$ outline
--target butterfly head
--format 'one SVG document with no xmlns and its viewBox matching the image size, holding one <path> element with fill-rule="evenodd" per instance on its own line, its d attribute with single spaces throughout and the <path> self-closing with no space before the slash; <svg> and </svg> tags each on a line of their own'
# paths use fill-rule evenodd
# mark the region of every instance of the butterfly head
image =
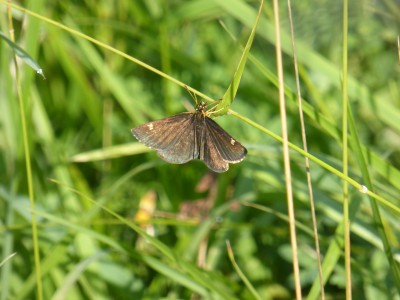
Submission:
<svg viewBox="0 0 400 300">
<path fill-rule="evenodd" d="M 202 102 L 198 103 L 195 109 L 195 113 L 198 114 L 204 115 L 205 117 L 207 109 L 207 104 L 205 102 L 201 101 Z"/>
</svg>

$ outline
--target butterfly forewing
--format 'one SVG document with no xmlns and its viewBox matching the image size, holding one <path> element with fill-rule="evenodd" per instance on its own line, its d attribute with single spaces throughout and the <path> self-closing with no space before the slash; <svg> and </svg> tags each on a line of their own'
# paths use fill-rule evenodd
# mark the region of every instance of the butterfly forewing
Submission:
<svg viewBox="0 0 400 300">
<path fill-rule="evenodd" d="M 216 123 L 216 122 L 209 118 L 206 118 L 206 131 L 209 132 L 210 137 L 213 143 L 223 159 L 227 162 L 232 163 L 237 163 L 241 161 L 246 157 L 247 151 L 245 147 L 244 147 Z"/>
<path fill-rule="evenodd" d="M 136 127 L 131 130 L 132 134 L 142 143 L 149 147 L 157 150 L 160 157 L 166 161 L 172 163 L 181 164 L 198 157 L 198 148 L 195 139 L 194 121 L 193 114 L 189 113 L 183 113 L 171 117 L 149 123 Z"/>
<path fill-rule="evenodd" d="M 185 163 L 191 160 L 195 159 L 199 157 L 199 150 L 195 134 L 195 123 L 192 115 L 190 124 L 184 125 L 182 129 L 170 133 L 175 136 L 174 138 L 175 142 L 170 145 L 164 149 L 158 151 L 158 155 L 167 162 L 179 164 Z"/>
</svg>

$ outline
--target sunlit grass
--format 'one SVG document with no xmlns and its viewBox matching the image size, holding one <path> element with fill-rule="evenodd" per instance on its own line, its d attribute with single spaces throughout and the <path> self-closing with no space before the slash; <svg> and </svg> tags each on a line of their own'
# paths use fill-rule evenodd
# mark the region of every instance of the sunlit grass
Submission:
<svg viewBox="0 0 400 300">
<path fill-rule="evenodd" d="M 199 160 L 183 165 L 170 165 L 159 159 L 155 153 L 138 144 L 129 129 L 146 122 L 184 111 L 186 104 L 193 102 L 184 86 L 208 100 L 221 99 L 230 85 L 255 22 L 259 1 L 202 0 L 169 2 L 137 1 L 120 1 L 114 6 L 104 3 L 22 2 L 21 6 L 38 14 L 33 16 L 13 9 L 13 21 L 17 44 L 38 62 L 46 77 L 45 81 L 26 65 L 20 64 L 22 94 L 25 98 L 28 143 L 32 165 L 32 180 L 35 193 L 35 211 L 30 208 L 19 106 L 15 73 L 10 67 L 12 48 L 0 39 L 0 146 L 1 164 L 0 199 L 1 299 L 30 299 L 37 295 L 32 234 L 32 211 L 37 217 L 38 239 L 44 299 L 152 298 L 189 299 L 196 293 L 205 299 L 294 298 L 293 275 L 287 213 L 282 157 L 272 10 L 270 3 L 265 3 L 250 52 L 229 114 L 215 119 L 219 124 L 249 149 L 247 158 L 223 174 L 211 175 Z M 312 226 L 304 159 L 305 154 L 311 161 L 312 180 L 326 297 L 340 298 L 345 295 L 343 228 L 343 180 L 349 182 L 349 209 L 353 298 L 393 299 L 399 294 L 398 257 L 392 255 L 399 247 L 399 202 L 400 178 L 398 149 L 400 125 L 398 59 L 396 49 L 398 21 L 391 9 L 371 3 L 369 10 L 354 10 L 356 4 L 349 4 L 349 74 L 348 78 L 349 116 L 348 178 L 342 172 L 341 96 L 342 92 L 341 40 L 337 28 L 342 22 L 341 5 L 326 1 L 314 2 L 293 3 L 294 24 L 309 153 L 303 152 L 295 89 L 292 53 L 285 4 L 281 3 L 281 32 L 289 138 L 301 281 L 303 296 L 314 300 L 320 296 L 317 263 L 311 231 Z M 156 194 L 156 209 L 148 212 L 149 223 L 134 223 L 140 203 L 146 203 L 148 193 Z M 0 0 L 0 30 L 8 37 L 8 24 L 4 1 Z M 228 239 L 233 253 L 226 251 Z M 197 266 L 203 260 L 205 267 Z"/>
</svg>

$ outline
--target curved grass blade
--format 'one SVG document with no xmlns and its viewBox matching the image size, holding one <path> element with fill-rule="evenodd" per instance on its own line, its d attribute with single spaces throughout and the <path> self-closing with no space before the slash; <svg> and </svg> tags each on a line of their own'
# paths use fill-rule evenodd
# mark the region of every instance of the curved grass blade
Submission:
<svg viewBox="0 0 400 300">
<path fill-rule="evenodd" d="M 127 144 L 123 144 L 89 151 L 80 153 L 74 155 L 69 159 L 71 162 L 80 163 L 98 161 L 118 158 L 132 155 L 145 153 L 151 151 L 146 146 L 139 144 L 129 143 Z"/>
<path fill-rule="evenodd" d="M 215 111 L 214 116 L 218 116 L 225 115 L 228 111 L 229 108 L 232 103 L 235 96 L 237 92 L 247 59 L 255 34 L 261 13 L 261 11 L 263 4 L 263 0 L 262 0 L 260 6 L 256 20 L 248 40 L 244 49 L 240 60 L 232 80 L 221 101 L 217 105 Z M 217 1 L 221 6 L 230 5 L 229 1 L 219 0 L 221 1 Z"/>
<path fill-rule="evenodd" d="M 7 256 L 4 260 L 0 262 L 0 267 L 1 267 L 9 260 L 18 253 L 15 252 Z"/>
<path fill-rule="evenodd" d="M 260 300 L 262 299 L 250 281 L 243 272 L 240 268 L 235 259 L 233 251 L 230 244 L 229 240 L 226 240 L 227 249 L 228 253 L 228 256 L 231 262 L 237 273 L 244 283 L 248 289 L 248 290 L 254 298 L 255 299 Z"/>
<path fill-rule="evenodd" d="M 1 32 L 0 31 L 0 36 L 3 40 L 7 42 L 7 43 L 14 51 L 17 56 L 21 58 L 24 62 L 35 70 L 37 74 L 41 75 L 44 79 L 46 79 L 43 73 L 43 69 L 40 66 L 28 53 L 15 43 L 9 39 L 8 39 L 6 35 Z"/>
<path fill-rule="evenodd" d="M 78 282 L 79 278 L 87 269 L 92 263 L 100 259 L 105 256 L 109 252 L 105 251 L 100 251 L 102 252 L 98 252 L 77 264 L 66 276 L 62 283 L 58 288 L 52 298 L 54 300 L 60 300 L 65 299 L 69 292 L 72 288 Z"/>
</svg>

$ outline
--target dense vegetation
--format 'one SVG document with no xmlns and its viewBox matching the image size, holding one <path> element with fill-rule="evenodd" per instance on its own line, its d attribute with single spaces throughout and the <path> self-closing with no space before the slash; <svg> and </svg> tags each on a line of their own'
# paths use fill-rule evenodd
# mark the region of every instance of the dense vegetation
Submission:
<svg viewBox="0 0 400 300">
<path fill-rule="evenodd" d="M 259 1 L 230 0 L 116 1 L 20 1 L 20 6 L 30 11 L 12 8 L 12 26 L 8 20 L 6 1 L 0 0 L 0 29 L 7 36 L 13 26 L 16 41 L 43 69 L 45 80 L 20 59 L 18 77 L 15 70 L 12 47 L 0 38 L 0 299 L 34 299 L 40 289 L 44 299 L 252 299 L 289 299 L 295 297 L 285 181 L 282 157 L 282 143 L 252 124 L 230 114 L 214 119 L 249 150 L 247 158 L 224 173 L 213 174 L 198 160 L 182 165 L 172 165 L 161 160 L 156 153 L 139 144 L 130 132 L 131 127 L 191 109 L 194 103 L 187 90 L 172 80 L 142 66 L 143 62 L 215 100 L 222 97 L 231 82 L 256 18 Z M 399 299 L 400 203 L 400 59 L 397 45 L 400 9 L 396 1 L 352 1 L 349 6 L 348 57 L 349 77 L 342 77 L 342 2 L 325 1 L 297 1 L 292 8 L 308 147 L 314 159 L 310 166 L 320 249 L 322 257 L 325 297 L 335 299 L 344 298 L 346 286 L 343 238 L 343 220 L 342 133 L 342 79 L 348 81 L 349 109 L 349 176 L 353 181 L 349 186 L 353 299 Z M 272 3 L 266 1 L 232 110 L 281 137 Z M 302 295 L 314 299 L 321 297 L 304 156 L 298 150 L 290 151 Z M 289 141 L 302 149 L 302 145 L 287 5 L 281 1 L 280 13 Z M 246 285 L 228 254 L 226 240 L 231 246 L 236 263 L 250 283 Z M 27 138 L 32 176 L 27 176 L 25 138 Z M 357 189 L 357 183 L 366 185 L 373 195 L 368 196 Z M 103 44 L 96 44 L 75 32 L 82 33 Z M 105 45 L 118 49 L 121 53 L 110 51 Z M 125 58 L 123 54 L 133 57 L 140 63 Z M 38 264 L 42 275 L 38 281 Z M 23 121 L 28 129 L 24 136 Z M 28 191 L 31 178 L 33 191 Z"/>
</svg>

